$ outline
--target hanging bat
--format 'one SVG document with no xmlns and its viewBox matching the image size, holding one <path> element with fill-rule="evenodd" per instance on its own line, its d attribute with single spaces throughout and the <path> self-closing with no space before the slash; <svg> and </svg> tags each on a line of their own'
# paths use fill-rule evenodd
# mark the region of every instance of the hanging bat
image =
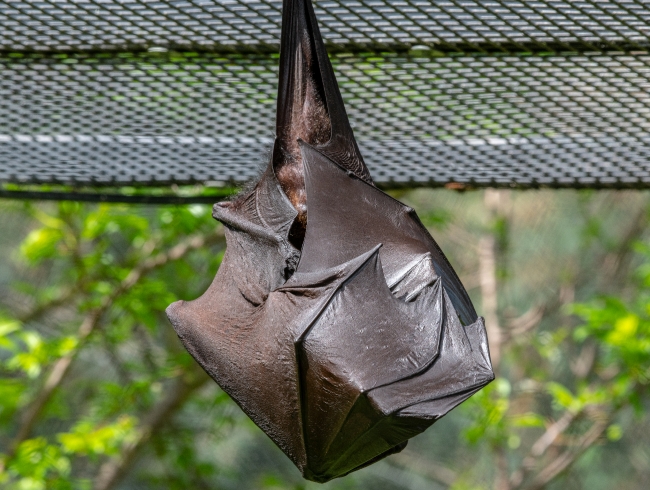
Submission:
<svg viewBox="0 0 650 490">
<path fill-rule="evenodd" d="M 307 479 L 322 482 L 347 474 L 404 448 L 407 440 L 425 429 L 493 379 L 485 328 L 453 268 L 413 211 L 375 187 L 355 141 L 310 0 L 285 0 L 283 7 L 280 71 L 275 142 L 270 162 L 256 185 L 229 201 L 216 204 L 212 215 L 226 226 L 227 251 L 213 283 L 201 297 L 191 302 L 177 301 L 166 310 L 169 318 L 186 349 L 259 427 L 289 456 Z"/>
</svg>

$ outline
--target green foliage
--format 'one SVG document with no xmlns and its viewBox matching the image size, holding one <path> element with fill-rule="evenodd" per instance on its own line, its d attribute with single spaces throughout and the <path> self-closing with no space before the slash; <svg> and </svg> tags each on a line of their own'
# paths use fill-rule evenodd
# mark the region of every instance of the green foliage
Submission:
<svg viewBox="0 0 650 490">
<path fill-rule="evenodd" d="M 634 404 L 637 408 L 641 408 L 641 397 L 647 395 L 650 382 L 650 289 L 650 248 L 641 245 L 637 248 L 644 258 L 637 271 L 635 281 L 638 286 L 637 293 L 628 302 L 616 297 L 606 296 L 587 303 L 574 305 L 572 311 L 583 319 L 584 323 L 574 331 L 574 339 L 580 343 L 596 342 L 599 353 L 596 371 L 600 376 L 609 379 L 607 385 L 601 389 L 602 396 L 617 407 L 630 403 Z"/>
<path fill-rule="evenodd" d="M 48 443 L 44 436 L 24 441 L 18 448 L 16 457 L 3 482 L 8 490 L 66 490 L 75 488 L 74 482 L 69 479 L 71 467 L 70 461 L 63 453 L 60 446 Z"/>
<path fill-rule="evenodd" d="M 49 204 L 0 203 L 8 232 L 0 238 L 6 260 L 0 266 L 0 285 L 7 291 L 0 300 L 0 487 L 10 489 L 97 489 L 99 470 L 113 467 L 123 471 L 128 487 L 177 489 L 198 488 L 311 489 L 320 487 L 303 480 L 288 460 L 201 371 L 179 343 L 163 312 L 170 302 L 200 296 L 214 276 L 226 249 L 221 226 L 210 218 L 210 206 L 200 205 L 159 207 L 69 203 Z M 456 194 L 445 191 L 398 191 L 399 197 L 411 203 L 452 261 L 481 312 L 480 264 L 475 244 L 487 233 L 493 238 L 499 301 L 497 313 L 504 338 L 497 380 L 412 442 L 402 454 L 324 486 L 330 489 L 507 488 L 511 490 L 529 488 L 562 455 L 570 461 L 616 461 L 617 468 L 600 469 L 580 463 L 551 475 L 547 488 L 607 488 L 589 479 L 590 472 L 616 474 L 624 488 L 637 488 L 646 471 L 635 480 L 630 461 L 641 468 L 648 439 L 638 427 L 647 427 L 650 377 L 650 247 L 643 240 L 643 226 L 634 237 L 626 232 L 632 210 L 650 210 L 649 196 L 624 198 L 596 193 L 512 193 L 509 210 L 486 212 L 481 193 Z M 20 440 L 16 440 L 34 406 L 40 406 Z M 523 320 L 541 304 L 543 313 L 530 324 Z M 591 483 L 583 487 L 567 483 L 572 476 Z M 193 237 L 206 241 L 178 252 Z"/>
<path fill-rule="evenodd" d="M 32 312 L 21 313 L 5 303 L 0 330 L 0 368 L 3 373 L 0 418 L 9 433 L 14 433 L 22 422 L 15 414 L 30 407 L 44 385 L 54 382 L 52 375 L 67 357 L 88 371 L 71 373 L 74 388 L 56 384 L 56 388 L 67 395 L 48 399 L 32 433 L 47 425 L 48 418 L 66 416 L 70 429 L 24 440 L 5 454 L 4 484 L 9 488 L 78 488 L 82 483 L 72 476 L 72 468 L 85 458 L 99 463 L 109 457 L 117 457 L 126 445 L 138 442 L 138 419 L 165 396 L 165 387 L 188 371 L 193 364 L 186 354 L 179 356 L 180 348 L 165 329 L 164 308 L 181 296 L 198 294 L 218 265 L 224 244 L 217 234 L 220 226 L 209 219 L 209 206 L 190 206 L 153 209 L 114 205 L 91 206 L 72 203 L 61 203 L 55 206 L 24 205 L 22 212 L 30 224 L 22 243 L 18 245 L 17 267 L 42 279 L 21 284 L 19 289 L 29 300 Z M 168 250 L 185 238 L 187 234 L 213 237 L 211 246 L 193 250 L 179 258 L 165 259 L 160 267 L 151 267 L 132 284 L 127 281 L 132 273 L 153 257 L 164 257 Z M 109 305 L 103 303 L 117 291 L 121 291 Z"/>
<path fill-rule="evenodd" d="M 127 415 L 121 415 L 115 422 L 101 425 L 98 425 L 91 420 L 82 421 L 76 424 L 70 432 L 57 434 L 57 440 L 59 441 L 64 452 L 70 454 L 74 454 L 92 457 L 102 455 L 115 455 L 119 453 L 120 449 L 125 443 L 133 442 L 136 423 L 135 418 Z"/>
<path fill-rule="evenodd" d="M 511 386 L 507 379 L 500 378 L 496 380 L 490 385 L 472 397 L 471 406 L 467 411 L 473 422 L 464 431 L 464 435 L 468 442 L 475 444 L 481 441 L 494 445 L 499 445 L 508 439 L 508 422 L 506 418 L 509 407 L 509 396 L 511 392 Z"/>
<path fill-rule="evenodd" d="M 630 430 L 629 437 L 635 437 L 630 424 L 612 423 L 626 408 L 635 407 L 640 418 L 650 401 L 650 293 L 650 247 L 644 244 L 619 244 L 610 236 L 605 242 L 611 248 L 623 246 L 638 253 L 632 262 L 635 266 L 621 293 L 600 296 L 564 307 L 567 316 L 559 326 L 541 328 L 524 339 L 514 339 L 512 354 L 517 354 L 513 364 L 505 363 L 510 372 L 476 395 L 462 408 L 469 421 L 463 432 L 468 443 L 489 445 L 504 465 L 511 466 L 522 459 L 517 453 L 524 442 L 529 441 L 531 454 L 537 461 L 525 459 L 523 468 L 510 475 L 511 488 L 521 488 L 535 481 L 530 475 L 532 465 L 539 464 L 548 448 L 557 444 L 562 447 L 562 439 L 545 439 L 546 434 L 554 434 L 554 438 L 570 437 L 577 442 L 568 445 L 567 458 L 580 456 L 581 450 L 571 448 L 582 440 L 592 444 L 598 439 L 590 439 L 590 433 L 603 434 L 600 440 L 621 441 Z M 602 221 L 590 216 L 585 223 L 583 243 L 589 248 L 602 245 L 602 234 L 608 232 Z M 455 488 L 473 488 L 472 480 L 460 478 Z M 576 327 L 567 327 L 566 322 L 575 319 Z"/>
</svg>

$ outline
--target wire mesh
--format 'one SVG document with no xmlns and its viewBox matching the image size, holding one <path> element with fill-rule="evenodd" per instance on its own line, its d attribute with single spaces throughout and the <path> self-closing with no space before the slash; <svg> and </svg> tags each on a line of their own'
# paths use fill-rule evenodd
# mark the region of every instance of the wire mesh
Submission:
<svg viewBox="0 0 650 490">
<path fill-rule="evenodd" d="M 354 130 L 374 179 L 384 187 L 423 185 L 618 187 L 646 187 L 650 182 L 650 59 L 644 47 L 650 37 L 650 1 L 518 2 L 341 0 L 315 3 Z M 281 2 L 232 0 L 183 2 L 109 1 L 0 2 L 0 173 L 0 181 L 27 184 L 117 185 L 240 184 L 253 178 L 264 163 L 273 138 Z M 192 48 L 194 52 L 166 51 Z"/>
<path fill-rule="evenodd" d="M 591 49 L 647 46 L 650 29 L 650 2 L 646 0 L 532 1 L 480 0 L 347 0 L 329 1 L 314 1 L 324 38 L 332 46 L 399 47 L 421 45 L 452 51 L 554 50 L 580 47 Z M 282 1 L 236 0 L 191 0 L 187 1 L 127 0 L 24 0 L 0 2 L 0 22 L 5 29 L 0 34 L 0 51 L 66 51 L 131 50 L 135 48 L 164 47 L 174 49 L 225 50 L 278 50 Z"/>
</svg>

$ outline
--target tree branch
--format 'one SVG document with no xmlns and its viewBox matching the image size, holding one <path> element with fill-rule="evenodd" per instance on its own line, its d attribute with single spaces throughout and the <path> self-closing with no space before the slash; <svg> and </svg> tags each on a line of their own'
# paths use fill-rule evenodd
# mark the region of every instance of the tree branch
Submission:
<svg viewBox="0 0 650 490">
<path fill-rule="evenodd" d="M 441 464 L 430 461 L 425 461 L 407 450 L 393 455 L 385 460 L 387 463 L 419 474 L 429 479 L 447 486 L 452 486 L 459 476 L 451 469 Z"/>
<path fill-rule="evenodd" d="M 578 414 L 577 412 L 567 411 L 559 419 L 549 426 L 546 430 L 536 441 L 532 446 L 530 452 L 523 461 L 519 469 L 513 473 L 510 479 L 511 488 L 518 488 L 523 482 L 527 475 L 535 466 L 539 459 L 557 439 L 560 435 L 564 433 L 576 418 Z"/>
<path fill-rule="evenodd" d="M 488 231 L 480 238 L 478 246 L 480 283 L 482 302 L 482 312 L 484 317 L 490 349 L 490 355 L 494 369 L 498 368 L 500 360 L 503 337 L 498 315 L 498 294 L 497 273 L 496 240 L 493 232 Z M 488 189 L 484 195 L 485 206 L 490 213 L 490 222 L 495 221 L 499 211 L 499 204 L 500 198 L 499 191 Z"/>
<path fill-rule="evenodd" d="M 607 427 L 610 419 L 608 417 L 604 417 L 595 421 L 587 432 L 581 437 L 576 445 L 566 450 L 537 473 L 531 484 L 526 487 L 526 490 L 540 490 L 561 473 L 574 463 L 588 448 L 592 446 L 603 433 Z"/>
<path fill-rule="evenodd" d="M 604 275 L 602 284 L 607 288 L 612 288 L 612 286 L 617 290 L 619 285 L 627 276 L 634 249 L 634 243 L 646 233 L 648 223 L 650 216 L 646 207 L 641 207 L 632 220 L 631 223 L 619 245 L 615 250 L 606 255 L 603 261 L 603 268 L 608 272 Z"/>
<path fill-rule="evenodd" d="M 81 290 L 82 284 L 78 283 L 72 287 L 67 289 L 56 297 L 37 305 L 31 310 L 16 316 L 16 319 L 22 323 L 28 323 L 38 318 L 47 312 L 64 304 L 76 295 Z"/>
<path fill-rule="evenodd" d="M 176 411 L 180 409 L 194 391 L 201 387 L 209 378 L 194 362 L 192 371 L 177 377 L 170 388 L 166 390 L 166 396 L 156 404 L 143 420 L 138 428 L 136 437 L 122 448 L 120 456 L 106 462 L 101 466 L 95 481 L 94 490 L 111 490 L 120 482 L 132 467 L 141 451 L 154 433 L 161 429 L 169 420 Z"/>
<path fill-rule="evenodd" d="M 532 307 L 522 315 L 508 322 L 507 327 L 511 335 L 520 335 L 529 331 L 539 324 L 539 322 L 543 319 L 545 312 L 551 308 L 557 301 L 554 299 L 548 303 L 536 305 Z"/>
</svg>

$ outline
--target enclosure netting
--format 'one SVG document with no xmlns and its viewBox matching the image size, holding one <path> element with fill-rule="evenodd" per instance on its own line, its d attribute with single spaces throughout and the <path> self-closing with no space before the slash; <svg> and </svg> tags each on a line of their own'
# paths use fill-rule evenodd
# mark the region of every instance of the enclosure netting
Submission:
<svg viewBox="0 0 650 490">
<path fill-rule="evenodd" d="M 648 187 L 650 178 L 650 1 L 433 1 L 342 0 L 314 2 L 355 134 L 375 181 L 385 187 L 423 185 L 594 187 Z M 209 0 L 183 1 L 0 1 L 0 179 L 3 183 L 131 186 L 205 183 L 219 186 L 246 182 L 265 164 L 273 137 L 281 9 L 281 1 Z"/>
</svg>

